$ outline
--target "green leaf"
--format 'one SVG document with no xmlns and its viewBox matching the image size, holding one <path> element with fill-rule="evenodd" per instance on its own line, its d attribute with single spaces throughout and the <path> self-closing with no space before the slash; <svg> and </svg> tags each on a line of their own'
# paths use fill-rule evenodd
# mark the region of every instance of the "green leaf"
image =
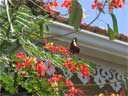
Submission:
<svg viewBox="0 0 128 96">
<path fill-rule="evenodd" d="M 72 7 L 71 12 L 69 18 L 69 24 L 72 26 L 76 29 L 78 29 L 80 27 L 82 15 L 82 9 L 80 3 L 76 0 L 72 0 Z"/>
<path fill-rule="evenodd" d="M 16 20 L 16 22 L 22 25 L 27 28 L 29 28 L 29 26 L 22 22 L 18 20 Z"/>
<path fill-rule="evenodd" d="M 40 32 L 39 33 L 41 37 L 43 37 L 44 27 L 43 26 L 44 24 L 42 19 L 42 22 L 40 22 Z"/>
<path fill-rule="evenodd" d="M 109 25 L 110 24 L 107 24 L 108 28 L 108 35 L 111 41 L 112 40 L 115 38 L 114 33 L 112 29 Z"/>
<path fill-rule="evenodd" d="M 119 34 L 118 29 L 117 21 L 116 16 L 112 13 L 110 13 L 113 21 L 113 25 L 114 35 L 117 36 Z"/>
</svg>

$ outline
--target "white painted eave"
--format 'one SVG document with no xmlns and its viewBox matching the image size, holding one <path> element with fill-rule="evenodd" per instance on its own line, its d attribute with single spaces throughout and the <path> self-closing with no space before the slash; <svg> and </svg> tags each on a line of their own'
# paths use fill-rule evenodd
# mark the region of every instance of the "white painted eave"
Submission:
<svg viewBox="0 0 128 96">
<path fill-rule="evenodd" d="M 108 61 L 117 63 L 121 64 L 126 65 L 128 64 L 128 43 L 118 40 L 112 40 L 114 41 L 109 40 L 109 38 L 105 36 L 101 35 L 91 32 L 90 32 L 86 30 L 80 30 L 80 31 L 73 34 L 68 35 L 66 36 L 60 37 L 56 37 L 56 39 L 60 40 L 67 43 L 70 43 L 72 38 L 75 37 L 79 38 L 78 39 L 79 44 L 82 50 L 83 49 L 80 54 L 83 54 L 96 57 L 100 59 L 103 59 Z M 49 27 L 50 30 L 56 35 L 66 34 L 67 33 L 72 32 L 74 31 L 73 27 L 70 26 L 62 23 L 57 22 L 53 22 Z M 84 50 L 86 50 L 87 48 L 88 52 Z M 89 52 L 90 50 L 90 54 Z"/>
</svg>

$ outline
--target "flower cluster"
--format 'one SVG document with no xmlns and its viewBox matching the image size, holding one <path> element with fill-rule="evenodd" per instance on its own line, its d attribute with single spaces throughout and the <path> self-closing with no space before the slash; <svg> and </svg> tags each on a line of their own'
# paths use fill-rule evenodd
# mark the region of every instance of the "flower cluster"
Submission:
<svg viewBox="0 0 128 96">
<path fill-rule="evenodd" d="M 51 83 L 57 82 L 62 79 L 64 78 L 64 76 L 56 74 L 55 75 L 48 79 L 49 84 L 53 84 Z"/>
<path fill-rule="evenodd" d="M 108 1 L 104 1 L 104 3 L 108 3 L 109 7 L 110 12 L 111 11 L 115 8 L 122 8 L 124 4 L 124 1 L 122 0 L 106 0 Z M 105 6 L 105 4 L 103 4 L 103 2 L 99 0 L 94 0 L 94 2 L 91 7 L 92 9 L 96 9 L 95 8 L 101 11 L 102 9 L 103 11 L 103 6 Z"/>
<path fill-rule="evenodd" d="M 59 2 L 58 4 L 57 0 L 49 1 L 50 2 L 45 2 L 45 0 L 37 0 L 37 2 L 42 3 L 43 6 L 42 7 L 44 11 L 48 12 L 50 16 L 52 16 L 56 14 L 57 12 L 54 8 L 60 7 L 59 6 Z"/>
<path fill-rule="evenodd" d="M 50 2 L 44 6 L 43 7 L 47 10 L 51 11 L 53 7 L 54 8 L 55 7 L 56 9 L 59 5 L 58 2 L 55 0 L 52 2 Z"/>
<path fill-rule="evenodd" d="M 62 4 L 61 3 L 61 7 L 63 7 L 67 8 L 69 13 L 70 13 L 72 4 L 72 0 L 64 0 Z"/>
<path fill-rule="evenodd" d="M 70 68 L 68 69 L 72 72 L 75 72 L 76 71 L 76 67 L 72 59 L 70 58 L 69 58 L 66 60 L 65 61 L 63 65 L 64 68 Z"/>
<path fill-rule="evenodd" d="M 110 0 L 110 2 L 109 9 L 112 10 L 115 8 L 122 8 L 124 4 L 124 0 Z"/>
<path fill-rule="evenodd" d="M 16 69 L 17 71 L 22 70 L 23 67 L 30 67 L 32 63 L 36 61 L 36 58 L 35 57 L 31 57 L 27 56 L 22 52 L 19 52 L 16 56 L 17 59 L 20 59 L 18 60 L 22 62 L 18 62 L 17 60 L 16 65 Z"/>
<path fill-rule="evenodd" d="M 44 79 L 46 83 L 46 87 L 48 84 L 48 88 L 53 88 L 55 92 L 57 92 L 61 89 L 58 88 L 66 88 L 67 91 L 65 91 L 64 96 L 76 96 L 74 95 L 79 94 L 79 96 L 84 96 L 81 94 L 83 94 L 82 90 L 81 90 L 75 86 L 71 80 L 67 79 L 66 78 L 63 74 L 55 72 L 58 71 L 54 69 L 55 66 L 51 61 L 47 60 L 43 61 L 35 57 L 29 56 L 22 52 L 18 52 L 16 56 L 16 70 L 24 77 L 25 76 L 27 76 L 20 73 L 24 73 L 30 78 L 31 75 L 36 77 L 36 80 L 39 79 L 43 80 Z M 62 67 L 62 68 L 66 68 L 70 70 L 72 72 L 81 72 L 81 74 L 85 76 L 89 76 L 89 71 L 87 66 L 82 64 L 76 63 L 74 63 L 73 59 L 68 56 L 64 56 L 64 59 L 65 61 Z M 56 46 L 52 43 L 49 43 L 45 45 L 45 48 L 55 53 L 60 53 L 64 55 L 65 55 L 69 54 L 68 50 L 64 47 L 60 46 Z M 52 74 L 50 73 L 49 75 L 49 72 L 52 72 Z M 31 72 L 32 70 L 32 74 Z"/>
<path fill-rule="evenodd" d="M 90 74 L 89 71 L 88 67 L 84 64 L 78 64 L 78 68 L 80 72 L 81 72 L 83 76 L 89 77 Z"/>
<path fill-rule="evenodd" d="M 83 96 L 83 94 L 82 90 L 78 89 L 80 88 L 75 88 L 73 82 L 70 80 L 65 80 L 65 85 L 69 87 L 69 90 L 65 96 L 76 96 L 74 95 L 79 94 L 79 96 Z"/>
<path fill-rule="evenodd" d="M 58 87 L 59 87 L 58 83 L 61 82 L 63 82 L 65 85 L 66 88 L 67 86 L 69 90 L 66 92 L 65 96 L 76 96 L 74 95 L 78 94 L 81 96 L 83 96 L 81 94 L 84 94 L 81 92 L 83 91 L 78 88 L 75 88 L 73 82 L 70 80 L 64 79 L 64 76 L 60 75 L 55 75 L 49 79 L 48 80 L 49 84 L 53 87 L 54 87 L 56 91 L 58 91 Z"/>
<path fill-rule="evenodd" d="M 37 61 L 36 66 L 36 72 L 37 72 L 36 76 L 39 77 L 45 77 L 45 74 L 47 69 L 44 64 L 43 61 Z"/>
<path fill-rule="evenodd" d="M 91 9 L 95 9 L 95 8 L 101 11 L 103 8 L 103 3 L 98 0 L 94 0 L 94 2 L 91 7 L 93 8 Z"/>
<path fill-rule="evenodd" d="M 38 60 L 34 57 L 32 57 L 26 56 L 26 54 L 22 52 L 19 52 L 16 56 L 16 57 L 18 60 L 16 63 L 16 70 L 20 72 L 23 72 L 23 70 L 21 69 L 25 68 L 29 68 L 29 69 L 33 67 L 31 66 L 35 66 L 35 69 L 33 70 L 36 70 L 36 76 L 39 77 L 44 77 L 47 69 L 44 64 L 43 61 L 39 60 Z"/>
<path fill-rule="evenodd" d="M 67 9 L 70 14 L 72 4 L 72 0 L 63 0 L 62 4 L 58 5 L 60 4 L 56 1 L 58 0 L 52 0 L 54 1 L 50 1 L 45 4 L 44 5 L 43 8 L 48 11 L 55 12 L 57 11 L 53 10 L 53 8 L 56 8 L 60 6 L 63 8 L 67 8 Z M 39 2 L 44 2 L 45 3 L 45 1 L 43 0 L 36 0 Z"/>
<path fill-rule="evenodd" d="M 56 91 L 60 90 L 58 88 L 58 84 L 60 80 L 60 83 L 63 78 L 64 80 L 64 76 L 58 74 L 54 74 L 54 76 L 52 76 L 52 77 L 48 79 L 48 83 L 52 86 L 50 87 L 53 87 L 55 91 Z"/>
<path fill-rule="evenodd" d="M 81 73 L 81 75 L 88 77 L 89 77 L 90 74 L 89 71 L 88 67 L 84 64 L 77 64 L 79 63 L 75 64 L 71 58 L 69 58 L 66 60 L 65 61 L 63 65 L 64 68 L 68 68 L 71 72 L 76 72 L 77 71 Z"/>
<path fill-rule="evenodd" d="M 54 53 L 58 53 L 64 55 L 69 55 L 70 51 L 69 53 L 69 50 L 62 46 L 56 46 L 52 43 L 47 43 L 45 46 L 46 49 Z"/>
</svg>

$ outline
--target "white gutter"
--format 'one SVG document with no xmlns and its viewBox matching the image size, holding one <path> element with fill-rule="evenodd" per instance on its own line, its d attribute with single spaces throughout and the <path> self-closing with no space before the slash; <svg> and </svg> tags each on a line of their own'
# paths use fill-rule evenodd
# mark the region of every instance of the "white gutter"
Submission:
<svg viewBox="0 0 128 96">
<path fill-rule="evenodd" d="M 82 54 L 90 55 L 91 57 L 91 55 L 98 58 L 103 59 L 108 61 L 117 63 L 125 65 L 128 64 L 128 43 L 122 41 L 116 40 L 113 41 L 109 40 L 109 38 L 105 36 L 94 33 L 84 30 L 80 30 L 80 31 L 73 34 L 67 35 L 69 36 L 60 37 L 56 37 L 56 39 L 61 40 L 68 43 L 72 41 L 70 40 L 74 37 L 77 37 L 78 39 L 79 44 L 83 50 Z M 54 32 L 53 33 L 58 35 L 65 34 L 71 32 L 75 31 L 74 30 L 73 27 L 70 26 L 62 23 L 56 22 L 52 22 L 54 23 L 50 25 L 49 28 L 49 29 Z M 88 51 L 85 52 L 86 49 L 88 49 Z M 90 53 L 87 53 L 89 52 L 90 49 Z"/>
</svg>

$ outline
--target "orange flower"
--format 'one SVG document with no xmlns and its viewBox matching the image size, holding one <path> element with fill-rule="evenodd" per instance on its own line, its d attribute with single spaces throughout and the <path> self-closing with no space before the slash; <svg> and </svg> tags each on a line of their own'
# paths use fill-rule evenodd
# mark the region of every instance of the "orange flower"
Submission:
<svg viewBox="0 0 128 96">
<path fill-rule="evenodd" d="M 62 46 L 56 46 L 51 42 L 47 43 L 47 45 L 46 43 L 45 48 L 54 53 L 58 53 L 64 55 L 68 55 L 69 54 L 69 50 Z"/>
<path fill-rule="evenodd" d="M 30 67 L 33 62 L 36 62 L 36 58 L 34 57 L 26 57 L 25 60 L 25 67 Z"/>
<path fill-rule="evenodd" d="M 16 70 L 18 71 L 22 69 L 25 65 L 24 63 L 16 62 Z"/>
<path fill-rule="evenodd" d="M 33 62 L 36 63 L 36 58 L 34 57 L 27 57 L 26 54 L 22 53 L 24 52 L 19 52 L 18 54 L 17 52 L 16 58 L 22 60 L 21 62 L 16 62 L 16 70 L 18 71 L 22 69 L 24 67 L 30 67 Z"/>
<path fill-rule="evenodd" d="M 123 0 L 111 0 L 109 7 L 110 12 L 111 11 L 115 8 L 121 8 L 125 5 L 124 4 Z"/>
</svg>

